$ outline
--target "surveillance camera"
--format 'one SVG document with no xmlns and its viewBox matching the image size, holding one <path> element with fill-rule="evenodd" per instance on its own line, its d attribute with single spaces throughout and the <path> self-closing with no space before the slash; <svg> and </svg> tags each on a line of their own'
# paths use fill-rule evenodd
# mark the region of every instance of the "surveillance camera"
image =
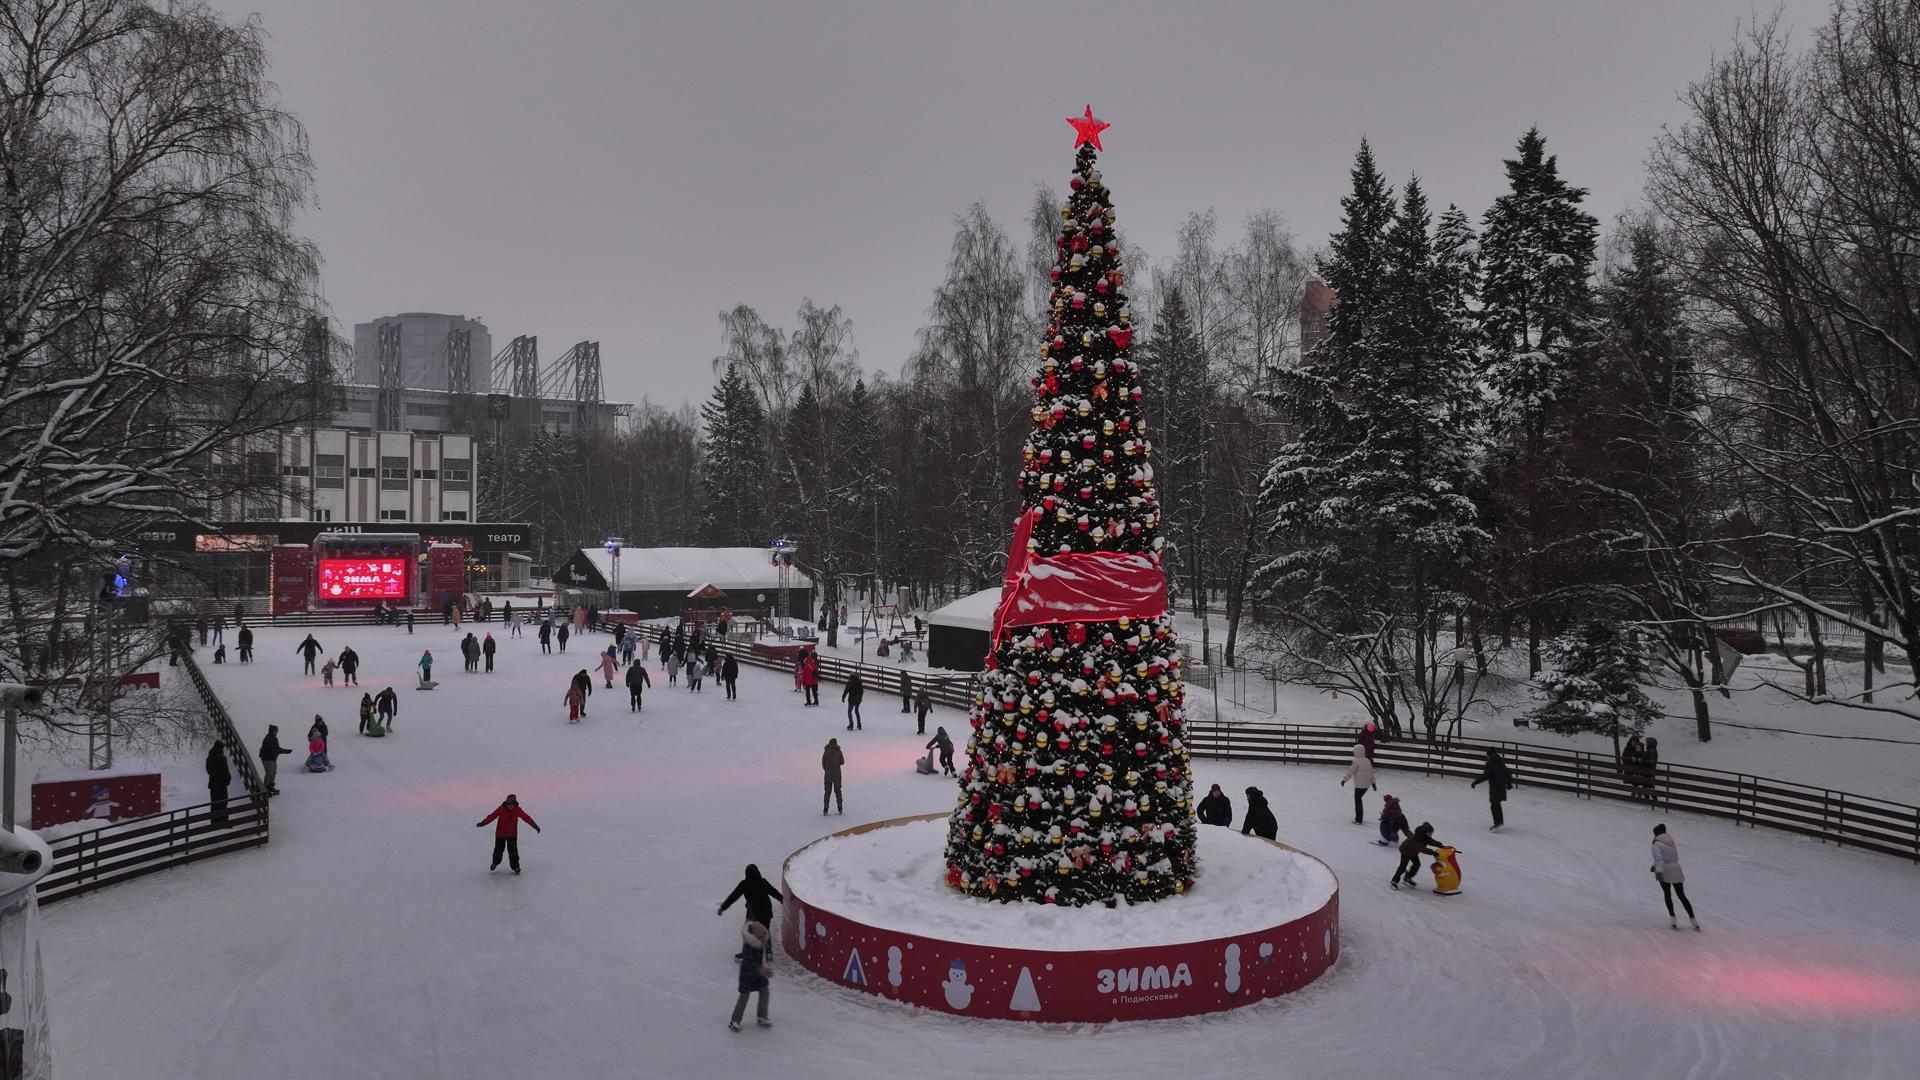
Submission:
<svg viewBox="0 0 1920 1080">
<path fill-rule="evenodd" d="M 12 708 L 29 707 L 37 707 L 42 703 L 43 691 L 39 688 L 16 683 L 0 683 L 0 707 Z"/>
</svg>

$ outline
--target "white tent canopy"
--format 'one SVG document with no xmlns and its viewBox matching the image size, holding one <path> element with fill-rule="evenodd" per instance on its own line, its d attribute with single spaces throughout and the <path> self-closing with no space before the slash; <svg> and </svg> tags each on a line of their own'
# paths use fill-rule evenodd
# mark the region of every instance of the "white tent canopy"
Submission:
<svg viewBox="0 0 1920 1080">
<path fill-rule="evenodd" d="M 958 599 L 930 613 L 925 620 L 932 625 L 991 631 L 994 615 L 1001 600 L 1001 588 L 996 586 Z"/>
<path fill-rule="evenodd" d="M 746 547 L 702 548 L 668 547 L 664 548 L 623 548 L 620 557 L 619 587 L 622 592 L 659 591 L 694 592 L 710 583 L 725 592 L 741 596 L 742 602 L 752 602 L 756 592 L 769 592 L 779 587 L 779 575 L 766 549 Z M 603 579 L 612 582 L 612 555 L 602 547 L 580 549 L 582 556 L 589 560 Z M 812 581 L 797 569 L 788 572 L 789 587 L 800 590 L 812 588 Z"/>
</svg>

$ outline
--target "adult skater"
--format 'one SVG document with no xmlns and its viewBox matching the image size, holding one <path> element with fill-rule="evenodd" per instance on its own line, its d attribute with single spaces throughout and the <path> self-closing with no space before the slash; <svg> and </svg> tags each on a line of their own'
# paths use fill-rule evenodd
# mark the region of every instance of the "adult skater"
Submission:
<svg viewBox="0 0 1920 1080">
<path fill-rule="evenodd" d="M 208 636 L 210 623 L 208 615 L 202 610 L 197 617 L 195 626 L 198 634 L 198 646 L 205 647 L 208 643 Z"/>
<path fill-rule="evenodd" d="M 367 735 L 374 718 L 375 714 L 375 705 L 373 696 L 369 693 L 364 693 L 359 707 L 359 717 L 358 734 Z"/>
<path fill-rule="evenodd" d="M 932 706 L 932 699 L 927 688 L 924 684 L 918 692 L 915 699 L 915 705 L 917 728 L 916 734 L 925 734 L 925 725 Z"/>
<path fill-rule="evenodd" d="M 454 605 L 450 596 L 443 600 L 442 609 L 443 625 L 452 625 Z"/>
<path fill-rule="evenodd" d="M 1436 855 L 1438 847 L 1446 845 L 1433 836 L 1433 825 L 1423 822 L 1399 845 L 1400 862 L 1390 882 L 1390 887 L 1398 891 L 1403 879 L 1408 886 L 1416 886 L 1422 855 Z"/>
<path fill-rule="evenodd" d="M 926 748 L 937 750 L 940 764 L 944 775 L 951 776 L 956 774 L 953 762 L 954 746 L 953 741 L 943 727 L 938 727 L 932 739 L 926 744 Z"/>
<path fill-rule="evenodd" d="M 259 755 L 263 768 L 263 785 L 268 795 L 277 795 L 281 793 L 277 786 L 277 771 L 279 758 L 293 752 L 281 746 L 278 739 L 278 725 L 269 725 L 268 731 L 260 746 Z"/>
<path fill-rule="evenodd" d="M 700 692 L 704 668 L 696 652 L 690 648 L 686 655 L 684 667 L 689 692 Z"/>
<path fill-rule="evenodd" d="M 217 645 L 224 644 L 224 632 L 227 624 L 225 613 L 220 613 L 215 616 L 213 627 L 212 641 Z"/>
<path fill-rule="evenodd" d="M 338 665 L 343 677 L 343 685 L 358 685 L 357 678 L 357 672 L 360 662 L 358 654 L 349 646 L 342 648 L 338 658 Z"/>
<path fill-rule="evenodd" d="M 864 680 L 856 669 L 848 678 L 843 689 L 842 700 L 847 706 L 847 731 L 855 730 L 857 725 L 863 729 L 860 714 L 860 706 L 864 696 Z"/>
<path fill-rule="evenodd" d="M 1480 776 L 1469 785 L 1476 788 L 1483 782 L 1489 786 L 1488 795 L 1492 821 L 1489 831 L 1498 831 L 1504 824 L 1502 804 L 1513 784 L 1511 773 L 1496 749 L 1489 748 L 1486 752 L 1486 763 Z"/>
<path fill-rule="evenodd" d="M 1263 792 L 1259 788 L 1250 786 L 1246 790 L 1247 808 L 1243 822 L 1242 835 L 1251 834 L 1273 841 L 1277 836 L 1277 821 L 1268 804 Z"/>
<path fill-rule="evenodd" d="M 724 687 L 727 700 L 737 699 L 737 682 L 739 671 L 737 659 L 729 652 L 722 661 L 720 679 Z"/>
<path fill-rule="evenodd" d="M 901 714 L 909 714 L 912 710 L 913 696 L 913 687 L 910 675 L 903 672 L 901 678 Z"/>
<path fill-rule="evenodd" d="M 463 669 L 465 673 L 477 673 L 480 655 L 480 649 L 478 641 L 472 632 L 468 632 L 460 643 L 460 648 L 463 658 Z"/>
<path fill-rule="evenodd" d="M 643 690 L 651 686 L 650 679 L 646 672 L 644 664 L 630 664 L 627 669 L 625 681 L 630 693 L 630 711 L 639 712 L 643 709 Z"/>
<path fill-rule="evenodd" d="M 1622 782 L 1627 787 L 1630 798 L 1637 800 L 1645 798 L 1645 790 L 1642 780 L 1642 770 L 1646 760 L 1646 755 L 1642 736 L 1637 734 L 1630 737 L 1621 753 L 1619 763 Z"/>
<path fill-rule="evenodd" d="M 763 877 L 757 864 L 746 864 L 742 878 L 718 908 L 717 914 L 722 915 L 737 901 L 744 901 L 746 922 L 758 922 L 764 926 L 771 927 L 774 914 L 773 901 L 784 900 L 783 895 L 768 881 Z M 740 959 L 742 954 L 737 952 L 734 959 Z"/>
<path fill-rule="evenodd" d="M 571 678 L 570 687 L 580 690 L 580 703 L 579 710 L 581 715 L 585 715 L 587 702 L 593 692 L 591 676 L 586 669 L 581 669 Z"/>
<path fill-rule="evenodd" d="M 1646 800 L 1655 807 L 1659 806 L 1656 784 L 1659 764 L 1659 750 L 1657 738 L 1647 737 L 1644 744 L 1644 757 L 1641 763 L 1640 772 Z"/>
<path fill-rule="evenodd" d="M 389 686 L 383 689 L 374 699 L 375 710 L 378 718 L 384 729 L 390 733 L 393 729 L 394 718 L 397 714 L 397 695 L 393 687 Z"/>
<path fill-rule="evenodd" d="M 731 1031 L 738 1032 L 750 997 L 757 994 L 756 1023 L 763 1028 L 772 1026 L 768 1017 L 768 994 L 771 969 L 766 961 L 770 932 L 766 925 L 750 920 L 744 927 L 742 933 L 743 946 L 740 955 L 737 985 L 739 993 L 727 1027 Z"/>
<path fill-rule="evenodd" d="M 413 635 L 415 628 L 415 612 L 410 608 L 406 614 L 406 625 L 408 634 Z"/>
<path fill-rule="evenodd" d="M 1358 742 L 1365 747 L 1365 752 L 1369 762 L 1373 762 L 1375 758 L 1375 747 L 1380 735 L 1379 729 L 1374 722 L 1368 721 L 1362 728 L 1357 738 Z"/>
<path fill-rule="evenodd" d="M 819 703 L 818 685 L 819 681 L 819 657 L 811 645 L 804 650 L 801 671 L 801 681 L 805 696 L 805 705 L 817 707 Z"/>
<path fill-rule="evenodd" d="M 457 633 L 461 631 L 464 617 L 464 602 L 456 601 L 451 603 L 451 619 L 453 627 Z"/>
<path fill-rule="evenodd" d="M 1381 846 L 1392 846 L 1404 837 L 1412 835 L 1407 818 L 1398 799 L 1391 795 L 1383 795 L 1378 827 L 1381 838 L 1375 842 Z"/>
<path fill-rule="evenodd" d="M 522 623 L 522 618 L 511 611 L 511 605 L 509 602 L 504 618 L 510 637 L 517 638 L 523 636 Z"/>
<path fill-rule="evenodd" d="M 1353 784 L 1354 824 L 1364 824 L 1364 795 L 1374 787 L 1373 765 L 1362 743 L 1356 742 L 1352 748 L 1352 760 L 1340 782 L 1343 787 L 1351 780 Z"/>
<path fill-rule="evenodd" d="M 1651 869 L 1659 883 L 1672 928 L 1678 930 L 1678 925 L 1674 905 L 1676 895 L 1687 913 L 1692 927 L 1698 932 L 1701 928 L 1684 887 L 1684 874 L 1677 851 L 1677 844 L 1665 825 L 1660 823 L 1653 828 L 1653 838 L 1651 847 L 1653 862 Z"/>
<path fill-rule="evenodd" d="M 548 620 L 541 623 L 536 635 L 543 654 L 552 654 L 553 624 Z"/>
<path fill-rule="evenodd" d="M 239 663 L 251 663 L 253 658 L 253 645 L 254 637 L 252 629 L 243 623 L 238 628 L 236 640 L 239 648 Z"/>
<path fill-rule="evenodd" d="M 424 649 L 420 659 L 417 664 L 420 672 L 420 680 L 423 687 L 432 682 L 432 673 L 433 659 L 430 649 Z"/>
<path fill-rule="evenodd" d="M 514 624 L 515 614 L 512 601 L 509 599 L 504 602 L 503 609 L 503 621 L 508 624 Z"/>
<path fill-rule="evenodd" d="M 296 653 L 304 658 L 304 674 L 311 675 L 315 673 L 316 667 L 316 661 L 323 651 L 322 647 L 310 632 L 296 648 Z"/>
<path fill-rule="evenodd" d="M 1232 819 L 1232 808 L 1230 800 L 1224 793 L 1219 784 L 1213 784 L 1207 796 L 1201 800 L 1196 811 L 1199 823 L 1230 828 Z"/>
<path fill-rule="evenodd" d="M 228 821 L 228 791 L 231 780 L 231 771 L 226 755 L 224 740 L 214 740 L 205 761 L 209 794 L 211 824 L 215 827 L 225 826 Z"/>
<path fill-rule="evenodd" d="M 568 623 L 562 621 L 558 627 L 556 634 L 559 652 L 563 654 L 566 652 L 566 647 L 571 631 Z"/>
<path fill-rule="evenodd" d="M 494 669 L 494 661 L 497 649 L 497 643 L 489 631 L 481 644 L 481 651 L 484 661 L 484 671 L 491 674 Z"/>
<path fill-rule="evenodd" d="M 617 652 L 615 646 L 609 646 L 607 651 L 601 654 L 597 665 L 602 675 L 604 684 L 603 688 L 613 689 L 613 676 L 618 667 Z"/>
<path fill-rule="evenodd" d="M 844 762 L 844 756 L 836 738 L 830 738 L 823 751 L 822 762 L 824 786 L 823 795 L 823 817 L 827 812 L 828 802 L 837 802 L 840 813 L 844 814 L 844 803 L 842 793 L 842 769 Z"/>
<path fill-rule="evenodd" d="M 517 875 L 522 871 L 517 847 L 518 825 L 523 820 L 538 833 L 542 828 L 520 807 L 516 795 L 510 793 L 497 808 L 475 826 L 483 827 L 490 822 L 495 823 L 494 843 L 489 872 L 497 869 L 505 852 L 512 872 Z"/>
</svg>

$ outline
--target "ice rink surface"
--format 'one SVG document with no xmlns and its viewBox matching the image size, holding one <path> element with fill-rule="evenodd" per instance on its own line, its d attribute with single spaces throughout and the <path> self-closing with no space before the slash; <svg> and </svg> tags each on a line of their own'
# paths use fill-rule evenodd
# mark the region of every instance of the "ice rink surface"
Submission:
<svg viewBox="0 0 1920 1080">
<path fill-rule="evenodd" d="M 834 828 L 951 807 L 954 782 L 913 771 L 922 743 L 894 697 L 868 696 L 864 732 L 845 732 L 838 684 L 822 684 L 822 707 L 803 709 L 786 675 L 744 666 L 739 701 L 668 686 L 656 663 L 644 713 L 629 713 L 624 687 L 596 688 L 585 723 L 568 725 L 561 694 L 607 637 L 574 638 L 566 655 L 542 656 L 533 636 L 502 640 L 495 674 L 463 674 L 452 629 L 421 623 L 416 633 L 367 626 L 313 631 L 330 652 L 350 643 L 362 656 L 365 691 L 395 685 L 402 707 L 393 737 L 356 736 L 358 689 L 322 688 L 292 652 L 305 630 L 259 630 L 256 665 L 207 668 L 251 750 L 273 722 L 296 748 L 317 711 L 332 728 L 333 773 L 302 772 L 303 751 L 284 759 L 269 846 L 171 871 L 45 909 L 44 946 L 57 1074 L 64 1080 L 562 1077 L 1045 1077 L 1573 1077 L 1912 1078 L 1920 1052 L 1920 869 L 1907 862 L 1682 814 L 1517 788 L 1502 833 L 1488 834 L 1484 789 L 1382 769 L 1382 788 L 1462 850 L 1463 896 L 1389 891 L 1394 856 L 1358 825 L 1336 768 L 1197 761 L 1198 783 L 1224 785 L 1239 815 L 1248 783 L 1267 791 L 1285 841 L 1321 856 L 1341 878 L 1343 958 L 1325 979 L 1295 996 L 1213 1018 L 1093 1029 L 969 1021 L 906 1010 L 819 981 L 776 958 L 770 1029 L 728 1033 L 740 912 L 714 913 L 748 861 L 774 874 L 785 855 Z M 1670 931 L 1648 863 L 1649 828 L 1663 819 L 1675 833 L 1704 932 Z M 487 872 L 492 830 L 473 826 L 511 791 L 546 831 L 522 830 L 523 876 Z M 846 816 L 819 817 L 820 748 L 832 736 L 846 748 Z M 411 690 L 420 649 L 431 646 L 439 689 Z M 941 708 L 933 717 L 964 747 L 965 715 Z"/>
</svg>

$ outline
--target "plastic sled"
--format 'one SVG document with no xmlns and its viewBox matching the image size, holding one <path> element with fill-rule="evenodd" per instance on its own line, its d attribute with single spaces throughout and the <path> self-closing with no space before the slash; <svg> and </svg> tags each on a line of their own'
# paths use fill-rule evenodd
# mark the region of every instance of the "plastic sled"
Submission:
<svg viewBox="0 0 1920 1080">
<path fill-rule="evenodd" d="M 323 754 L 315 754 L 309 756 L 305 763 L 306 770 L 310 772 L 322 772 L 329 771 L 332 767 L 327 756 Z"/>
<path fill-rule="evenodd" d="M 369 722 L 365 735 L 369 737 L 383 737 L 387 734 L 384 726 L 377 720 L 373 720 Z"/>
<path fill-rule="evenodd" d="M 1431 866 L 1435 884 L 1433 891 L 1441 895 L 1458 895 L 1461 891 L 1461 873 L 1456 850 L 1448 846 L 1443 846 L 1436 849 L 1435 860 Z"/>
<path fill-rule="evenodd" d="M 432 690 L 436 688 L 438 684 L 437 680 L 423 680 L 418 683 L 414 689 L 419 690 Z"/>
<path fill-rule="evenodd" d="M 916 772 L 923 775 L 931 775 L 936 772 L 935 757 L 935 752 L 929 751 L 926 755 L 918 759 L 916 763 Z"/>
</svg>

